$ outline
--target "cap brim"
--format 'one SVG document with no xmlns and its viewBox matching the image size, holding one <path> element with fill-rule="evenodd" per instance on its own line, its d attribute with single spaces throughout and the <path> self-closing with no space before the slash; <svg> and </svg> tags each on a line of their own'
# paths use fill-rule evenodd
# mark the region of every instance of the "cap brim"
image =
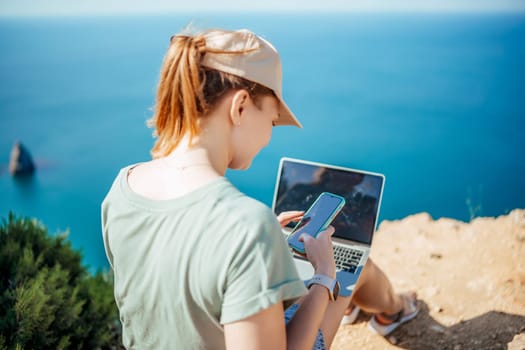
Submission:
<svg viewBox="0 0 525 350">
<path fill-rule="evenodd" d="M 296 126 L 300 128 L 304 127 L 303 126 L 291 111 L 287 105 L 282 98 L 279 98 L 280 102 L 279 117 L 275 123 L 275 126 Z"/>
</svg>

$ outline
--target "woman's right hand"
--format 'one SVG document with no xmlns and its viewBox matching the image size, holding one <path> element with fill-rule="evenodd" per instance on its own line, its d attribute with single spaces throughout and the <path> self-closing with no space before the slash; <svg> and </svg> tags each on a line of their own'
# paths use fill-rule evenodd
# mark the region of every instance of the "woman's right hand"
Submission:
<svg viewBox="0 0 525 350">
<path fill-rule="evenodd" d="M 335 231 L 334 226 L 329 226 L 327 229 L 318 234 L 316 238 L 308 234 L 304 234 L 298 239 L 305 244 L 306 257 L 313 266 L 316 274 L 321 274 L 326 275 L 334 279 L 336 275 L 336 269 L 333 252 L 333 245 L 331 239 L 331 237 Z"/>
<path fill-rule="evenodd" d="M 304 215 L 304 211 L 286 211 L 281 213 L 277 216 L 277 220 L 278 220 L 282 228 L 283 228 L 291 222 L 297 222 L 302 219 L 303 215 Z"/>
</svg>

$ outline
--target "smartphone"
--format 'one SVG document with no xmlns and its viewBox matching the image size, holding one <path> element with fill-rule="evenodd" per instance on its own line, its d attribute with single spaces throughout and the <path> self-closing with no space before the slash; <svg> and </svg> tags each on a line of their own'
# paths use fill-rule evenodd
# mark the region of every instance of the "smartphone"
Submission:
<svg viewBox="0 0 525 350">
<path fill-rule="evenodd" d="M 306 212 L 303 217 L 293 229 L 287 239 L 289 246 L 295 251 L 302 254 L 305 254 L 304 242 L 299 241 L 299 237 L 304 233 L 310 234 L 311 236 L 316 237 L 319 233 L 327 228 L 344 206 L 345 202 L 344 198 L 335 194 L 327 192 L 320 193 L 320 195 Z"/>
</svg>

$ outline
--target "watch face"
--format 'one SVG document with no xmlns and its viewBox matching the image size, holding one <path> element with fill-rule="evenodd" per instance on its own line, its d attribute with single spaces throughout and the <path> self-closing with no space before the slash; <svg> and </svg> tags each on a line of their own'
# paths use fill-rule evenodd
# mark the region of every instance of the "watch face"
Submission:
<svg viewBox="0 0 525 350">
<path fill-rule="evenodd" d="M 315 274 L 310 280 L 308 284 L 308 289 L 313 284 L 318 284 L 323 286 L 328 289 L 330 300 L 335 301 L 337 298 L 340 291 L 340 285 L 337 279 L 333 279 L 327 276 L 323 275 L 319 275 Z"/>
<path fill-rule="evenodd" d="M 335 285 L 333 289 L 333 293 L 334 301 L 337 300 L 338 295 L 340 290 L 340 285 L 338 281 L 336 279 L 336 281 Z"/>
</svg>

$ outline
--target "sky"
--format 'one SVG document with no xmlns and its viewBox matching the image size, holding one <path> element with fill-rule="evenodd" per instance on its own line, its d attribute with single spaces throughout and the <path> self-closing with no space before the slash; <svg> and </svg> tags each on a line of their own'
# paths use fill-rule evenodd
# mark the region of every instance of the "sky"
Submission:
<svg viewBox="0 0 525 350">
<path fill-rule="evenodd" d="M 325 12 L 525 12 L 525 0 L 374 0 L 265 0 L 261 1 L 239 0 L 190 0 L 186 1 L 178 0 L 0 0 L 0 16 L 48 16 L 93 15 L 111 15 L 202 12 L 316 12 L 320 11 Z"/>
</svg>

